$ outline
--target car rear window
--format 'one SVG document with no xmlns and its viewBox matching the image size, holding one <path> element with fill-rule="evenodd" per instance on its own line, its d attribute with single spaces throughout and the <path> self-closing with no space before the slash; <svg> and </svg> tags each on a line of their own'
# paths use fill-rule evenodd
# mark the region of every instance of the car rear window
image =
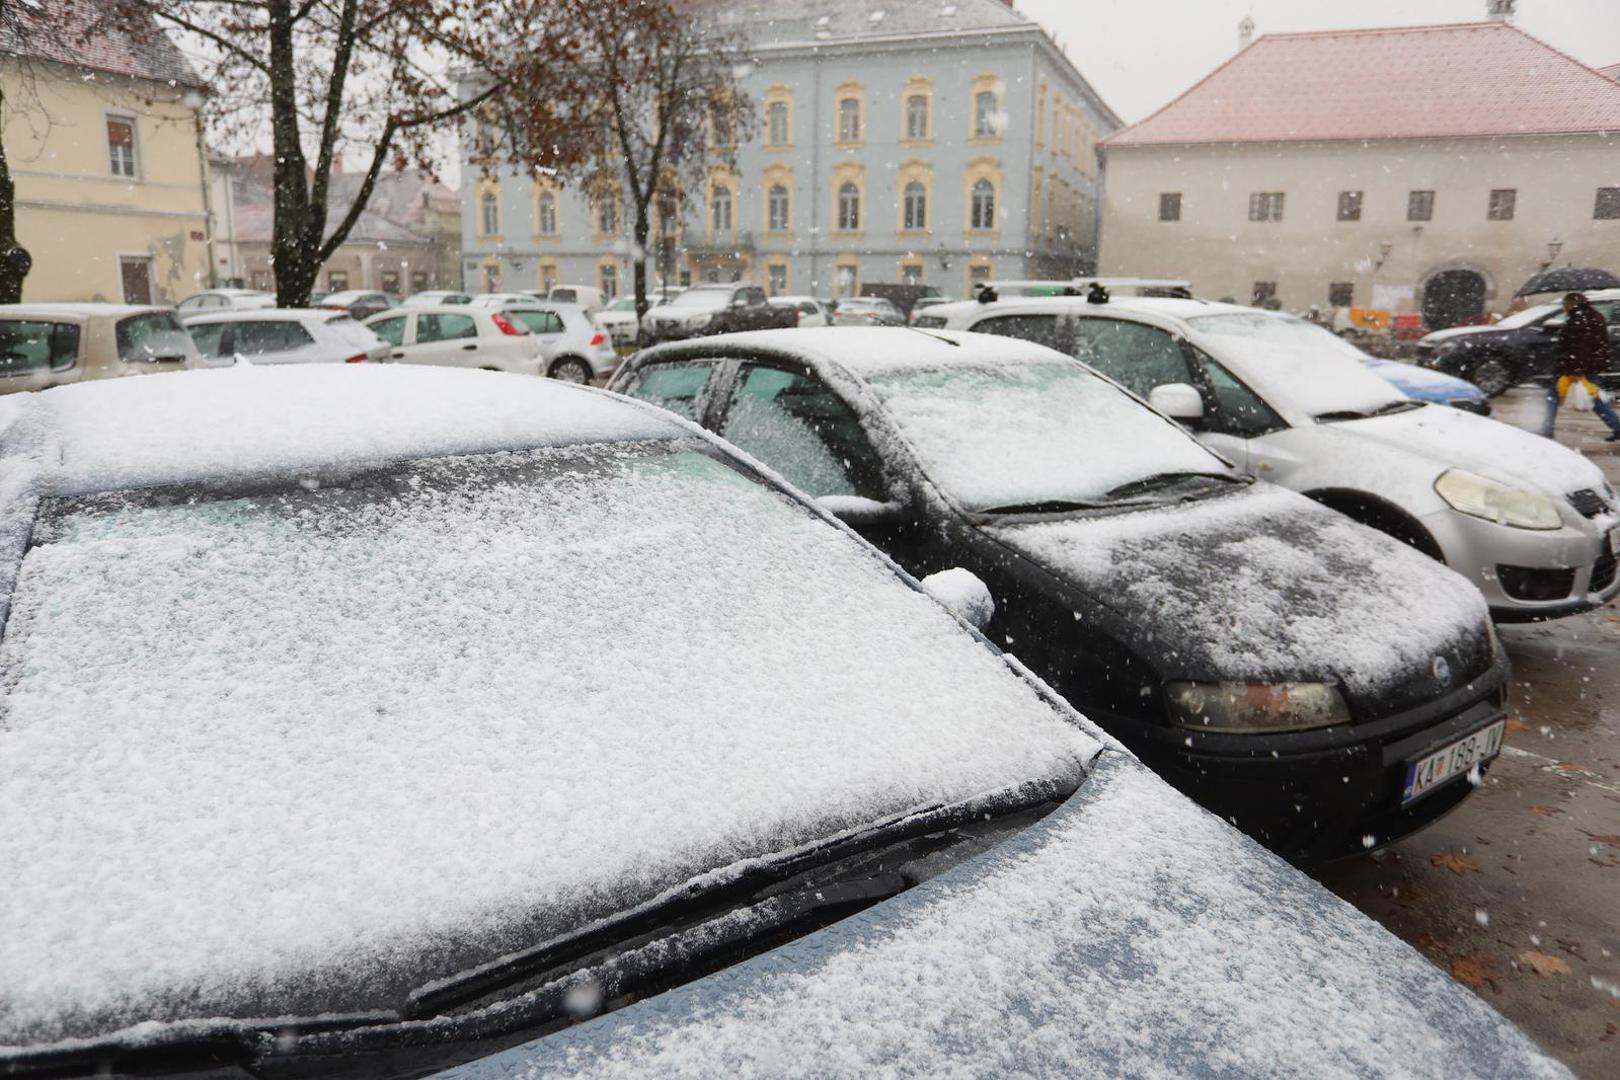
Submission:
<svg viewBox="0 0 1620 1080">
<path fill-rule="evenodd" d="M 221 355 L 224 335 L 228 324 L 224 321 L 205 323 L 193 323 L 186 326 L 187 331 L 200 354 L 205 357 L 217 357 Z"/>
<path fill-rule="evenodd" d="M 550 334 L 563 332 L 564 326 L 562 319 L 556 313 L 549 311 L 525 310 L 516 310 L 505 313 L 511 318 L 517 321 L 536 334 Z"/>
<path fill-rule="evenodd" d="M 81 331 L 77 324 L 39 320 L 8 319 L 0 321 L 0 377 L 24 375 L 47 371 L 58 371 L 71 368 L 77 360 Z"/>
<path fill-rule="evenodd" d="M 305 328 L 297 322 L 286 320 L 237 322 L 233 347 L 235 352 L 247 356 L 264 355 L 297 350 L 314 344 L 314 340 Z"/>
<path fill-rule="evenodd" d="M 477 324 L 474 317 L 465 315 L 433 314 L 422 314 L 417 316 L 416 344 L 420 344 L 465 338 L 473 338 L 478 336 Z"/>
<path fill-rule="evenodd" d="M 152 312 L 121 319 L 116 325 L 115 335 L 119 358 L 126 362 L 140 362 L 184 360 L 193 347 L 185 330 L 174 316 L 166 312 Z"/>
</svg>

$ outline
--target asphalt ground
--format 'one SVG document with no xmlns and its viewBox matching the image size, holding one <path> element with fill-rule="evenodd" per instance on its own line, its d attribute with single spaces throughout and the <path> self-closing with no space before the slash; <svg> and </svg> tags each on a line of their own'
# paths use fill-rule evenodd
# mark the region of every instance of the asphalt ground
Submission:
<svg viewBox="0 0 1620 1080">
<path fill-rule="evenodd" d="M 1505 748 L 1474 795 L 1443 820 L 1390 848 L 1317 870 L 1317 879 L 1451 973 L 1582 1077 L 1620 1078 L 1620 603 L 1592 613 L 1547 623 L 1498 627 L 1514 666 Z M 1558 439 L 1598 463 L 1612 482 L 1620 487 L 1620 445 L 1603 442 L 1607 430 L 1595 417 L 1564 411 L 1559 416 Z M 1535 431 L 1541 420 L 1541 391 L 1517 388 L 1495 402 L 1495 418 Z"/>
</svg>

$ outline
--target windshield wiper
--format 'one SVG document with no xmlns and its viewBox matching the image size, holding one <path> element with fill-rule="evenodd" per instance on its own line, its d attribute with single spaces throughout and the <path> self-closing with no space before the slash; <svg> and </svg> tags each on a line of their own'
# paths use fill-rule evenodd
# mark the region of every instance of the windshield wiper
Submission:
<svg viewBox="0 0 1620 1080">
<path fill-rule="evenodd" d="M 1011 504 L 983 509 L 977 512 L 988 515 L 1002 515 L 1056 513 L 1083 510 L 1105 509 L 1107 504 L 1102 502 L 1064 499 L 1050 499 L 1018 504 Z"/>
<path fill-rule="evenodd" d="M 1358 420 L 1404 412 L 1420 407 L 1423 403 L 1415 401 L 1404 401 L 1400 402 L 1392 402 L 1370 412 L 1359 410 L 1341 410 L 1318 414 L 1313 418 L 1319 423 L 1327 423 Z"/>
<path fill-rule="evenodd" d="M 1171 471 L 1157 474 L 1117 486 L 1106 493 L 1111 500 L 1147 493 L 1193 480 L 1215 480 L 1231 483 L 1245 484 L 1249 482 L 1247 478 L 1219 472 L 1207 471 Z"/>
</svg>

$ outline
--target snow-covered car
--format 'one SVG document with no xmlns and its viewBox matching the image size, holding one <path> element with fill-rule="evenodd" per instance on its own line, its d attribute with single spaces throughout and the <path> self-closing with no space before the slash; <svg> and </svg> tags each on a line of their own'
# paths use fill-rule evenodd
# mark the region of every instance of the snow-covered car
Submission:
<svg viewBox="0 0 1620 1080">
<path fill-rule="evenodd" d="M 200 363 L 199 354 L 171 307 L 90 303 L 46 303 L 40 304 L 0 305 L 0 395 L 35 390 L 58 385 L 130 375 L 184 370 Z"/>
<path fill-rule="evenodd" d="M 594 313 L 607 305 L 612 300 L 600 288 L 583 285 L 558 284 L 553 286 L 541 296 L 536 297 L 556 303 L 567 303 L 574 304 Z"/>
<path fill-rule="evenodd" d="M 206 366 L 228 366 L 240 357 L 254 364 L 337 363 L 381 362 L 390 359 L 391 346 L 346 313 L 322 309 L 266 309 L 196 315 L 182 320 Z"/>
<path fill-rule="evenodd" d="M 812 296 L 780 295 L 770 297 L 769 301 L 773 306 L 790 307 L 797 312 L 797 326 L 804 328 L 813 328 L 831 325 L 832 314 L 830 305 Z"/>
<path fill-rule="evenodd" d="M 492 307 L 473 304 L 399 309 L 371 317 L 363 324 L 392 347 L 388 358 L 395 363 L 461 367 L 539 375 L 546 374 L 543 340 L 530 332 L 527 326 Z"/>
<path fill-rule="evenodd" d="M 1486 416 L 1492 411 L 1489 398 L 1471 382 L 1412 364 L 1360 354 L 1359 358 L 1363 366 L 1415 400 L 1445 405 Z"/>
<path fill-rule="evenodd" d="M 1446 563 L 1480 589 L 1498 621 L 1556 618 L 1600 606 L 1620 592 L 1620 501 L 1597 465 L 1551 440 L 1468 412 L 1416 402 L 1360 365 L 1331 333 L 1296 317 L 1195 300 L 1127 298 L 1100 305 L 1064 298 L 947 305 L 932 312 L 952 327 L 1008 335 L 1054 346 L 1102 371 L 1192 428 L 1202 440 L 1246 472 L 1305 494 Z"/>
<path fill-rule="evenodd" d="M 830 325 L 845 327 L 904 326 L 908 323 L 906 315 L 892 302 L 882 297 L 844 297 L 834 302 Z"/>
<path fill-rule="evenodd" d="M 407 307 L 438 306 L 452 306 L 466 304 L 471 301 L 471 295 L 462 291 L 430 290 L 413 294 L 401 302 L 400 306 Z"/>
<path fill-rule="evenodd" d="M 327 294 L 317 302 L 311 301 L 316 306 L 328 309 L 346 311 L 357 320 L 363 320 L 398 306 L 394 298 L 383 292 L 360 290 L 346 290 Z"/>
<path fill-rule="evenodd" d="M 176 310 L 182 317 L 209 312 L 216 312 L 229 310 L 274 308 L 276 304 L 275 294 L 268 291 L 236 288 L 221 288 L 202 291 L 176 304 Z"/>
<path fill-rule="evenodd" d="M 636 311 L 636 302 L 634 296 L 625 296 L 594 313 L 595 321 L 608 332 L 614 346 L 634 346 L 639 338 L 640 320 Z M 649 296 L 649 303 L 656 307 L 657 300 Z"/>
<path fill-rule="evenodd" d="M 543 374 L 566 382 L 587 383 L 611 373 L 618 366 L 619 358 L 608 333 L 600 324 L 599 313 L 588 312 L 577 305 L 536 299 L 524 294 L 484 294 L 474 298 L 472 306 L 496 308 L 514 324 L 525 328 L 538 338 L 542 348 Z"/>
<path fill-rule="evenodd" d="M 1496 396 L 1516 384 L 1557 374 L 1564 350 L 1560 334 L 1566 320 L 1561 302 L 1530 307 L 1491 326 L 1461 327 L 1428 335 L 1418 345 L 1420 362 L 1440 372 L 1469 379 L 1489 396 Z M 1612 357 L 1609 370 L 1594 376 L 1594 381 L 1606 389 L 1620 388 L 1620 290 L 1597 290 L 1587 294 L 1595 309 L 1608 320 Z"/>
<path fill-rule="evenodd" d="M 1412 949 L 1175 792 L 831 517 L 690 425 L 602 391 L 510 376 L 368 365 L 253 368 L 66 387 L 0 402 L 0 609 L 8 606 L 0 693 L 0 1072 L 25 1075 L 417 1076 L 465 1061 L 469 1078 L 550 1071 L 647 1076 L 809 1072 L 844 1075 L 1321 1074 L 1566 1076 L 1521 1033 Z M 940 595 L 970 592 L 961 574 Z"/>
<path fill-rule="evenodd" d="M 1428 823 L 1472 793 L 1467 767 L 1487 764 L 1501 743 L 1506 659 L 1495 644 L 1484 603 L 1466 581 L 1423 555 L 1297 494 L 1243 477 L 1176 425 L 1095 372 L 1040 345 L 988 336 L 896 329 L 776 331 L 654 348 L 628 360 L 610 387 L 699 421 L 818 499 L 918 576 L 962 566 L 986 582 L 999 607 L 987 632 L 1176 786 L 1289 857 L 1324 858 L 1385 844 Z M 1438 759 L 1467 765 L 1433 771 Z"/>
</svg>

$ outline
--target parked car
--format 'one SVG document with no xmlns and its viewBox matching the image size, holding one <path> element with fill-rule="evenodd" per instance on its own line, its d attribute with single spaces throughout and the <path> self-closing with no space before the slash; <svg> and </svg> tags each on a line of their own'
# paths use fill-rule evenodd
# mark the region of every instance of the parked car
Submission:
<svg viewBox="0 0 1620 1080">
<path fill-rule="evenodd" d="M 400 306 L 412 307 L 429 306 L 451 306 L 467 304 L 471 301 L 471 295 L 463 292 L 439 290 L 430 290 L 413 294 L 402 302 Z"/>
<path fill-rule="evenodd" d="M 196 364 L 200 356 L 171 308 L 88 303 L 0 305 L 0 395 L 39 389 L 62 384 L 137 374 L 182 370 Z"/>
<path fill-rule="evenodd" d="M 601 289 L 593 286 L 560 284 L 553 286 L 545 292 L 536 294 L 536 298 L 549 300 L 556 303 L 568 303 L 577 305 L 589 312 L 594 312 L 606 306 L 612 300 Z"/>
<path fill-rule="evenodd" d="M 522 374 L 545 374 L 545 359 L 542 340 L 521 323 L 493 307 L 471 304 L 399 309 L 366 319 L 365 326 L 391 346 L 390 359 L 399 363 L 476 368 Z"/>
<path fill-rule="evenodd" d="M 1600 606 L 1620 591 L 1615 562 L 1620 549 L 1620 503 L 1599 469 L 1578 453 L 1515 427 L 1460 411 L 1417 403 L 1352 360 L 1332 333 L 1298 318 L 1205 301 L 1131 298 L 1100 305 L 1064 298 L 953 305 L 935 310 L 950 326 L 1041 341 L 1089 363 L 1191 427 L 1205 443 L 1251 474 L 1290 487 L 1447 563 L 1480 588 L 1498 621 L 1554 618 Z"/>
<path fill-rule="evenodd" d="M 634 346 L 639 338 L 640 324 L 634 295 L 620 298 L 594 314 L 596 322 L 609 333 L 612 343 L 616 346 Z M 658 301 L 650 295 L 647 300 L 651 306 L 657 306 Z"/>
<path fill-rule="evenodd" d="M 588 383 L 611 373 L 619 364 L 619 357 L 606 330 L 600 324 L 600 313 L 589 313 L 577 305 L 536 300 L 521 294 L 486 294 L 473 299 L 473 305 L 497 308 L 512 322 L 527 329 L 539 339 L 542 348 L 543 370 L 548 377 L 576 383 Z"/>
<path fill-rule="evenodd" d="M 61 388 L 0 405 L 0 473 L 38 479 L 1 488 L 5 679 L 0 685 L 0 806 L 8 820 L 0 920 L 0 1067 L 7 1075 L 418 1076 L 479 1057 L 462 1076 L 516 1075 L 551 1068 L 641 1076 L 813 1070 L 853 1075 L 1316 1074 L 1565 1075 L 1525 1037 L 1417 952 L 1176 794 L 856 537 L 745 460 L 653 410 L 592 390 L 514 377 L 367 365 L 260 368 Z M 930 589 L 959 602 L 961 575 Z"/>
<path fill-rule="evenodd" d="M 644 344 L 764 329 L 789 327 L 796 324 L 798 312 L 774 307 L 759 286 L 730 283 L 697 285 L 646 314 L 643 330 Z"/>
<path fill-rule="evenodd" d="M 833 306 L 832 325 L 869 327 L 878 326 L 905 326 L 908 322 L 906 316 L 891 302 L 883 298 L 848 297 L 838 299 Z"/>
<path fill-rule="evenodd" d="M 938 296 L 919 297 L 913 305 L 908 316 L 908 321 L 914 324 L 931 308 L 944 304 L 953 302 L 949 297 Z"/>
<path fill-rule="evenodd" d="M 1471 793 L 1464 768 L 1445 768 L 1446 786 L 1426 786 L 1435 760 L 1484 765 L 1501 744 L 1506 668 L 1479 595 L 1462 578 L 1405 546 L 1291 492 L 1251 481 L 1115 384 L 1052 349 L 996 337 L 880 329 L 778 331 L 658 347 L 627 360 L 610 387 L 693 419 L 774 468 L 920 577 L 960 566 L 986 581 L 998 607 L 987 632 L 1173 784 L 1291 858 L 1330 857 L 1386 843 L 1431 821 Z"/>
<path fill-rule="evenodd" d="M 202 291 L 176 304 L 176 310 L 182 317 L 205 312 L 239 309 L 254 309 L 275 308 L 276 298 L 274 293 L 258 290 L 231 288 L 222 288 Z"/>
<path fill-rule="evenodd" d="M 909 320 L 918 302 L 924 299 L 939 299 L 941 294 L 936 286 L 923 284 L 905 284 L 874 282 L 862 283 L 859 296 L 866 298 L 881 298 L 887 300 Z"/>
<path fill-rule="evenodd" d="M 318 302 L 317 306 L 328 309 L 346 311 L 357 320 L 362 320 L 396 307 L 396 303 L 386 293 L 355 290 L 329 293 Z"/>
<path fill-rule="evenodd" d="M 206 365 L 230 365 L 240 356 L 255 364 L 382 362 L 390 358 L 391 346 L 347 314 L 324 309 L 270 309 L 194 315 L 183 322 Z"/>
<path fill-rule="evenodd" d="M 1470 380 L 1491 398 L 1519 383 L 1558 374 L 1555 370 L 1563 355 L 1559 336 L 1566 318 L 1560 303 L 1531 307 L 1490 327 L 1465 327 L 1466 333 L 1437 332 L 1419 341 L 1420 361 L 1439 372 Z M 1613 356 L 1609 372 L 1594 377 L 1596 384 L 1608 389 L 1620 389 L 1620 289 L 1590 292 L 1594 307 L 1607 317 Z"/>
<path fill-rule="evenodd" d="M 1492 408 L 1489 399 L 1480 388 L 1470 382 L 1410 363 L 1373 357 L 1346 343 L 1359 354 L 1359 362 L 1366 368 L 1414 400 L 1450 406 L 1483 416 L 1489 416 Z"/>
<path fill-rule="evenodd" d="M 831 307 L 827 302 L 811 296 L 783 296 L 769 297 L 770 304 L 783 308 L 792 308 L 797 314 L 797 326 L 807 328 L 824 327 L 830 325 L 832 316 Z"/>
</svg>

